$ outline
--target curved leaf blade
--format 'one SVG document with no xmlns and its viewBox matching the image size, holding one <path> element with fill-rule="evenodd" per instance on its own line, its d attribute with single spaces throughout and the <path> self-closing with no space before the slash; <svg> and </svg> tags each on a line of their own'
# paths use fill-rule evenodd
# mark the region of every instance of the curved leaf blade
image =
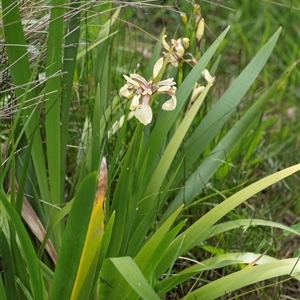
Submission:
<svg viewBox="0 0 300 300">
<path fill-rule="evenodd" d="M 143 275 L 140 270 L 135 263 L 132 258 L 128 257 L 122 257 L 118 258 L 111 258 L 109 259 L 115 266 L 122 276 L 129 284 L 143 299 L 154 300 L 159 300 L 160 298 L 154 291 Z M 112 299 L 119 299 L 111 295 Z"/>
<path fill-rule="evenodd" d="M 58 259 L 53 281 L 53 284 L 50 299 L 54 300 L 58 299 L 65 300 L 69 300 L 71 295 L 79 265 L 81 256 L 83 249 L 94 201 L 95 194 L 97 186 L 97 173 L 92 173 L 85 178 L 81 184 L 76 195 L 71 209 L 70 214 L 63 237 L 63 241 L 58 255 Z"/>
<path fill-rule="evenodd" d="M 215 299 L 224 295 L 230 292 L 249 285 L 258 282 L 272 278 L 281 276 L 285 275 L 295 277 L 298 281 L 300 278 L 300 262 L 299 258 L 291 258 L 267 263 L 250 268 L 245 268 L 240 271 L 234 273 L 226 276 L 214 281 L 195 291 L 183 298 L 186 300 L 192 300 L 196 299 L 199 300 L 204 299 L 206 300 Z"/>
<path fill-rule="evenodd" d="M 34 299 L 46 299 L 45 288 L 41 275 L 39 265 L 38 257 L 34 250 L 33 245 L 22 222 L 20 217 L 4 195 L 2 191 L 0 193 L 1 207 L 0 205 L 1 211 L 1 215 L 4 208 L 14 228 L 19 240 L 19 244 L 21 247 L 21 252 L 24 259 L 26 263 L 28 272 L 30 278 L 30 282 L 32 295 Z"/>
</svg>

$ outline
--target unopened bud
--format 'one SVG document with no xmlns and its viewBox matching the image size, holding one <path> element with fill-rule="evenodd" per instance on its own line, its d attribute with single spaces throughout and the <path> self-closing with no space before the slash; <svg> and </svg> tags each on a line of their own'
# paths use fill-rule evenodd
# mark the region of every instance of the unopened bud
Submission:
<svg viewBox="0 0 300 300">
<path fill-rule="evenodd" d="M 193 11 L 194 15 L 199 14 L 201 13 L 200 9 L 200 5 L 196 4 L 194 4 L 193 7 Z"/>
<path fill-rule="evenodd" d="M 201 40 L 204 33 L 205 24 L 204 19 L 205 18 L 201 18 L 201 20 L 199 21 L 196 33 L 196 38 L 198 42 Z"/>
<path fill-rule="evenodd" d="M 185 13 L 181 13 L 181 19 L 184 25 L 186 25 L 188 23 L 188 19 Z"/>
<path fill-rule="evenodd" d="M 195 84 L 191 97 L 190 102 L 193 103 L 200 94 L 205 88 L 206 87 Z"/>
<path fill-rule="evenodd" d="M 208 83 L 212 82 L 213 84 L 214 79 L 215 78 L 211 76 L 210 72 L 206 69 L 204 69 L 202 73 L 202 74 L 204 78 Z"/>
<path fill-rule="evenodd" d="M 187 49 L 189 46 L 189 39 L 187 38 L 182 38 L 182 43 L 185 49 Z"/>
<path fill-rule="evenodd" d="M 197 25 L 199 21 L 200 21 L 201 17 L 201 10 L 199 5 L 195 4 L 194 6 L 193 4 L 193 12 L 194 16 L 195 22 Z"/>
</svg>

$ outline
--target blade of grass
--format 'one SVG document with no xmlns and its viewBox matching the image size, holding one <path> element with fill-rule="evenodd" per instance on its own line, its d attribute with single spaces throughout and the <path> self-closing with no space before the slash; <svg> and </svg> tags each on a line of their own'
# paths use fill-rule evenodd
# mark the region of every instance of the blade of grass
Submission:
<svg viewBox="0 0 300 300">
<path fill-rule="evenodd" d="M 61 152 L 62 148 L 61 143 L 61 115 L 62 79 L 62 62 L 64 25 L 65 1 L 63 0 L 53 0 L 51 4 L 51 8 L 48 39 L 47 45 L 46 68 L 46 75 L 47 79 L 45 87 L 46 109 L 45 125 L 46 135 L 47 157 L 48 174 L 51 198 L 50 203 L 60 206 L 63 202 L 63 193 L 64 177 L 60 176 L 62 161 Z M 57 249 L 60 244 L 61 246 L 62 230 L 62 225 L 55 227 L 52 240 Z M 54 210 L 53 209 L 49 216 L 51 221 L 53 217 Z"/>
<path fill-rule="evenodd" d="M 64 300 L 69 300 L 71 295 L 79 265 L 80 259 L 84 245 L 94 201 L 95 194 L 97 186 L 97 173 L 92 173 L 85 178 L 79 187 L 74 199 L 62 241 L 61 249 L 58 254 L 58 259 L 53 281 L 53 284 L 50 299 L 53 300 L 59 299 Z"/>
<path fill-rule="evenodd" d="M 34 105 L 26 106 L 25 101 L 35 99 L 35 93 L 30 83 L 33 77 L 33 75 L 30 68 L 26 42 L 24 36 L 20 14 L 17 1 L 2 0 L 3 16 L 3 22 L 6 46 L 6 50 L 13 84 L 17 87 L 14 91 L 19 103 L 19 105 L 24 107 L 23 114 L 24 117 L 31 116 L 31 121 L 27 123 L 25 130 L 27 140 L 32 139 L 34 140 L 32 150 L 32 157 L 35 168 L 36 176 L 40 189 L 42 199 L 45 201 L 49 201 L 49 193 L 46 168 L 44 158 L 44 150 L 42 146 L 43 145 L 39 128 L 39 118 Z M 27 87 L 25 90 L 21 87 Z"/>
<path fill-rule="evenodd" d="M 177 105 L 175 109 L 172 113 L 164 113 L 161 117 L 156 123 L 155 127 L 151 133 L 146 143 L 144 152 L 143 156 L 149 155 L 148 161 L 147 170 L 151 171 L 151 165 L 157 155 L 162 144 L 166 137 L 168 132 L 172 126 L 185 103 L 188 98 L 188 96 L 192 90 L 200 75 L 210 60 L 217 50 L 220 44 L 225 37 L 229 29 L 229 26 L 216 40 L 211 46 L 204 54 L 196 65 L 185 79 L 178 89 L 176 96 L 178 100 Z M 147 175 L 145 181 L 148 177 Z"/>
<path fill-rule="evenodd" d="M 180 255 L 184 253 L 196 245 L 201 241 L 204 234 L 219 220 L 234 208 L 262 190 L 300 170 L 300 164 L 297 164 L 266 177 L 254 183 L 233 195 L 224 201 L 207 213 L 180 235 L 177 238 L 166 252 L 162 263 L 158 269 L 158 274 L 162 275 L 163 273 L 170 265 L 173 255 L 181 244 Z"/>
<path fill-rule="evenodd" d="M 196 100 L 191 108 L 185 117 L 180 124 L 176 132 L 173 136 L 171 140 L 165 150 L 150 180 L 147 186 L 145 193 L 147 195 L 154 195 L 148 199 L 141 204 L 139 209 L 141 214 L 143 214 L 150 210 L 152 206 L 155 201 L 152 200 L 153 197 L 156 197 L 168 172 L 172 162 L 189 128 L 205 98 L 207 94 L 213 83 L 214 82 L 210 82 L 206 87 L 200 95 Z M 159 206 L 161 207 L 161 202 Z"/>
<path fill-rule="evenodd" d="M 163 295 L 173 288 L 177 286 L 190 279 L 191 277 L 201 273 L 208 270 L 214 270 L 226 267 L 227 266 L 232 266 L 240 264 L 247 264 L 252 262 L 262 255 L 253 253 L 245 252 L 247 253 L 228 253 L 215 256 L 195 264 L 192 266 L 185 269 L 174 276 L 168 278 L 157 283 L 156 287 L 159 291 L 158 295 Z M 257 261 L 257 264 L 261 264 L 265 263 L 278 261 L 279 260 L 269 256 L 265 255 Z"/>
<path fill-rule="evenodd" d="M 2 287 L 0 288 L 1 292 L 0 295 L 0 299 L 6 299 L 6 295 L 9 299 L 17 299 L 16 286 L 15 281 L 15 277 L 13 263 L 10 250 L 9 245 L 5 236 L 2 230 L 0 232 L 0 243 L 1 255 L 2 269 L 6 271 L 3 274 L 1 279 Z M 5 285 L 5 290 L 3 284 L 3 280 Z"/>
<path fill-rule="evenodd" d="M 137 265 L 145 278 L 149 281 L 153 278 L 154 271 L 156 267 L 160 261 L 164 253 L 180 230 L 181 230 L 185 223 L 185 221 L 182 222 L 170 231 L 170 228 L 173 224 L 176 218 L 183 208 L 181 207 L 150 237 L 150 238 L 136 256 L 134 260 Z M 134 291 L 127 292 L 126 284 L 124 283 L 127 281 L 120 279 L 114 288 L 119 290 L 119 298 L 134 299 Z M 144 259 L 147 257 L 147 260 Z M 123 294 L 120 293 L 123 291 Z"/>
<path fill-rule="evenodd" d="M 103 158 L 101 164 L 99 176 L 98 181 L 98 186 L 96 194 L 94 201 L 94 206 L 91 215 L 83 249 L 74 285 L 70 299 L 74 300 L 79 299 L 89 299 L 95 279 L 95 274 L 98 262 L 99 255 L 100 251 L 100 247 L 102 239 L 104 228 L 104 204 L 106 191 L 107 179 L 107 171 L 106 160 L 107 159 Z"/>
<path fill-rule="evenodd" d="M 73 13 L 68 23 L 67 35 L 65 39 L 64 55 L 63 68 L 63 83 L 64 85 L 62 93 L 61 114 L 61 161 L 60 176 L 62 180 L 65 178 L 66 168 L 66 161 L 69 123 L 70 109 L 72 98 L 72 94 L 74 75 L 76 65 L 77 61 L 76 56 L 77 58 L 78 47 L 80 34 L 81 16 L 81 10 L 79 9 L 81 2 L 76 0 L 72 0 L 69 6 L 69 10 Z M 61 188 L 63 189 L 64 185 L 64 181 L 62 181 Z M 63 195 L 65 191 L 61 190 L 61 195 Z"/>
<path fill-rule="evenodd" d="M 190 138 L 186 141 L 184 149 L 185 156 L 184 167 L 186 170 L 190 170 L 191 166 L 195 163 L 208 145 L 219 132 L 224 124 L 235 110 L 242 99 L 264 66 L 272 52 L 276 44 L 282 28 L 279 28 L 276 32 L 251 61 L 238 77 L 231 85 L 214 106 L 204 118 L 198 127 L 193 133 Z M 182 180 L 182 178 L 178 178 L 175 184 Z"/>
<path fill-rule="evenodd" d="M 121 275 L 130 285 L 138 294 L 138 295 L 144 299 L 154 300 L 158 300 L 160 299 L 154 291 L 151 286 L 147 281 L 131 257 L 121 257 L 119 258 L 111 258 L 109 259 L 117 269 Z M 115 289 L 109 299 L 116 299 L 118 293 Z"/>
<path fill-rule="evenodd" d="M 168 208 L 163 217 L 162 221 L 182 203 L 189 205 L 193 200 L 202 190 L 217 170 L 226 160 L 226 155 L 229 155 L 231 152 L 239 142 L 242 137 L 246 135 L 256 121 L 261 112 L 270 99 L 277 93 L 287 80 L 291 71 L 296 67 L 296 62 L 284 73 L 282 77 L 275 82 L 250 108 L 218 144 L 204 160 L 202 163 L 192 174 L 185 183 L 185 188 L 179 191 L 179 192 Z"/>
<path fill-rule="evenodd" d="M 294 277 L 299 280 L 300 278 L 300 262 L 299 258 L 289 258 L 291 259 L 286 259 L 267 263 L 256 266 L 252 268 L 247 268 L 223 277 L 212 282 L 202 287 L 191 293 L 184 298 L 186 300 L 203 299 L 207 300 L 214 299 L 221 297 L 230 292 L 249 285 L 257 282 L 285 275 Z"/>
<path fill-rule="evenodd" d="M 30 278 L 30 282 L 31 292 L 34 299 L 46 299 L 46 295 L 44 283 L 42 279 L 39 267 L 38 259 L 29 236 L 28 235 L 26 230 L 19 216 L 7 199 L 4 194 L 0 190 L 1 208 L 1 214 L 3 209 L 5 210 L 18 237 L 21 252 L 27 266 L 27 271 Z"/>
</svg>

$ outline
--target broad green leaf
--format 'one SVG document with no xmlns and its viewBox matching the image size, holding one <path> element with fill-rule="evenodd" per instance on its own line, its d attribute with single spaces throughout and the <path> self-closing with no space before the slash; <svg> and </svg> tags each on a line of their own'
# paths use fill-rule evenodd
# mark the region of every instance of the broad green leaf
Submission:
<svg viewBox="0 0 300 300">
<path fill-rule="evenodd" d="M 100 252 L 100 247 L 102 239 L 104 228 L 104 204 L 106 191 L 107 181 L 107 171 L 106 160 L 104 157 L 102 160 L 98 181 L 98 186 L 94 201 L 94 206 L 91 215 L 88 228 L 86 235 L 81 257 L 74 285 L 70 299 L 74 300 L 78 299 L 89 298 L 92 290 Z"/>
<path fill-rule="evenodd" d="M 255 283 L 265 280 L 281 276 L 291 276 L 300 281 L 300 262 L 298 258 L 292 258 L 290 259 L 285 259 L 266 263 L 250 268 L 246 268 L 239 271 L 223 277 L 212 282 L 207 284 L 186 296 L 182 299 L 189 300 L 195 300 L 193 299 L 201 300 L 201 299 L 205 300 L 216 299 L 238 289 L 249 285 Z"/>
<path fill-rule="evenodd" d="M 66 1 L 62 0 L 53 0 L 51 3 L 51 8 L 47 41 L 46 70 L 46 76 L 47 78 L 44 91 L 45 95 L 45 120 L 46 142 L 47 152 L 46 150 L 48 173 L 48 177 L 50 189 L 50 203 L 57 205 L 61 205 L 63 202 L 63 194 L 64 179 L 65 174 L 61 174 L 62 157 L 61 134 L 61 114 L 62 80 L 63 59 L 64 29 L 65 25 L 64 18 Z M 55 227 L 52 241 L 56 247 L 61 244 L 62 232 L 62 224 Z M 51 220 L 56 212 L 53 209 L 49 216 Z"/>
<path fill-rule="evenodd" d="M 22 110 L 22 114 L 26 121 L 29 115 L 30 117 L 25 129 L 27 139 L 33 139 L 33 145 L 31 154 L 35 169 L 37 181 L 40 188 L 41 197 L 46 201 L 50 201 L 48 184 L 46 176 L 47 173 L 44 158 L 44 152 L 42 140 L 39 128 L 40 121 L 34 104 L 37 100 L 35 91 L 32 88 L 31 80 L 32 82 L 34 75 L 31 71 L 27 50 L 27 46 L 23 31 L 19 9 L 19 1 L 2 0 L 3 18 L 3 23 L 6 46 L 6 51 L 10 68 L 10 73 L 12 78 L 12 82 L 15 87 L 14 92 L 19 106 L 24 108 Z M 25 101 L 30 101 L 31 105 L 26 105 Z M 15 131 L 13 135 L 17 135 Z"/>
<path fill-rule="evenodd" d="M 182 203 L 189 205 L 193 200 L 202 190 L 217 170 L 223 163 L 234 148 L 239 142 L 242 137 L 245 136 L 253 124 L 257 119 L 258 116 L 268 102 L 283 85 L 286 81 L 291 71 L 297 64 L 293 64 L 282 77 L 275 82 L 270 89 L 267 90 L 251 107 L 241 118 L 211 152 L 204 160 L 198 168 L 192 174 L 185 183 L 185 188 L 179 191 L 179 192 L 168 208 L 162 219 L 163 220 Z"/>
<path fill-rule="evenodd" d="M 19 216 L 14 209 L 5 196 L 1 190 L 0 192 L 0 197 L 1 203 L 0 203 L 1 213 L 2 215 L 4 211 L 9 217 L 11 223 L 18 238 L 18 242 L 22 256 L 27 266 L 27 270 L 30 278 L 30 286 L 33 299 L 46 299 L 46 293 L 44 283 L 42 279 L 39 267 L 38 259 L 29 236 Z"/>
<path fill-rule="evenodd" d="M 300 164 L 298 164 L 282 170 L 264 178 L 243 189 L 227 199 L 211 210 L 203 216 L 180 235 L 177 238 L 166 252 L 162 263 L 158 269 L 158 274 L 162 274 L 169 266 L 172 260 L 173 255 L 180 246 L 180 255 L 184 253 L 196 245 L 203 240 L 203 234 L 206 238 L 206 232 L 218 221 L 229 212 L 252 196 L 275 183 L 287 177 L 300 170 Z"/>
<path fill-rule="evenodd" d="M 230 86 L 227 90 L 203 119 L 200 124 L 186 142 L 184 147 L 185 158 L 183 163 L 185 170 L 189 171 L 192 166 L 217 134 L 218 134 L 225 123 L 236 109 L 248 90 L 251 86 L 270 56 L 278 40 L 281 31 L 281 27 L 277 31 L 257 54 L 248 65 Z M 189 202 L 189 194 L 196 184 L 192 182 L 192 186 L 190 185 L 193 178 L 192 176 L 188 183 L 189 185 L 186 189 L 187 196 Z M 175 184 L 182 180 L 182 178 L 178 178 Z M 178 197 L 182 199 L 183 195 L 183 191 Z M 200 178 L 201 175 L 196 175 Z"/>
<path fill-rule="evenodd" d="M 174 111 L 170 112 L 165 112 L 156 123 L 155 127 L 151 133 L 145 145 L 144 150 L 143 157 L 148 157 L 147 161 L 146 170 L 147 173 L 144 176 L 144 185 L 148 179 L 148 175 L 153 167 L 152 165 L 155 160 L 166 137 L 169 131 L 187 100 L 189 95 L 193 89 L 195 84 L 200 77 L 202 72 L 214 54 L 217 50 L 220 44 L 226 35 L 229 29 L 229 26 L 217 39 L 212 45 L 204 54 L 189 74 L 182 83 L 178 89 L 176 96 L 178 100 L 177 105 Z M 141 223 L 141 217 L 148 213 L 149 209 L 148 202 L 142 201 L 139 206 L 140 217 L 136 218 L 135 223 L 135 227 Z M 156 195 L 155 191 L 153 192 L 148 189 L 144 197 L 149 197 L 149 201 L 154 201 L 153 199 Z M 156 189 L 160 189 L 159 185 Z"/>
<path fill-rule="evenodd" d="M 247 253 L 228 253 L 212 257 L 206 260 L 196 263 L 192 266 L 188 267 L 174 276 L 165 279 L 157 283 L 156 287 L 159 291 L 159 295 L 164 295 L 173 288 L 181 284 L 195 276 L 205 271 L 210 270 L 214 270 L 228 266 L 232 266 L 240 264 L 249 264 L 257 260 L 257 264 L 261 264 L 270 262 L 279 261 L 272 257 L 265 255 L 261 256 L 261 254 L 250 253 L 246 252 Z"/>
<path fill-rule="evenodd" d="M 207 85 L 205 89 L 196 100 L 182 121 L 179 126 L 165 150 L 147 186 L 145 194 L 154 194 L 158 193 L 167 174 L 174 158 L 189 128 L 197 113 L 207 94 L 213 83 L 212 82 Z M 143 209 L 149 210 L 154 205 L 151 198 L 143 203 Z M 146 208 L 147 203 L 148 207 Z"/>
<path fill-rule="evenodd" d="M 17 298 L 16 287 L 15 278 L 16 274 L 14 274 L 14 271 L 13 260 L 11 256 L 11 252 L 6 238 L 4 233 L 1 228 L 0 235 L 0 250 L 2 267 L 5 272 L 4 271 L 2 277 L 0 280 L 0 299 L 11 299 L 15 299 Z M 3 280 L 5 285 L 5 289 L 4 290 Z"/>
<path fill-rule="evenodd" d="M 50 284 L 52 285 L 53 281 L 54 273 L 52 269 L 46 265 L 41 261 L 39 261 L 39 264 L 42 275 L 44 279 L 45 280 Z"/>
<path fill-rule="evenodd" d="M 108 252 L 109 257 L 114 257 L 121 256 L 126 253 L 127 244 L 126 240 L 129 240 L 130 236 L 129 236 L 134 216 L 136 213 L 137 201 L 136 197 L 137 195 L 137 191 L 140 187 L 137 181 L 137 171 L 140 178 L 143 176 L 143 169 L 137 170 L 138 162 L 139 162 L 141 153 L 141 147 L 143 144 L 143 136 L 139 126 L 133 136 L 125 157 L 114 194 L 114 197 L 112 202 L 111 211 L 115 211 L 116 215 L 114 225 L 113 232 Z"/>
<path fill-rule="evenodd" d="M 121 275 L 138 294 L 138 295 L 144 299 L 151 300 L 158 300 L 160 299 L 154 291 L 151 286 L 147 281 L 131 257 L 121 257 L 119 258 L 111 258 L 109 259 L 114 265 Z M 118 293 L 115 289 L 109 299 L 118 299 Z"/>
<path fill-rule="evenodd" d="M 5 300 L 9 299 L 7 298 L 6 295 L 6 291 L 9 292 L 9 289 L 5 289 L 2 279 L 1 277 L 0 282 L 0 299 Z M 10 299 L 12 298 L 8 298 Z"/>
<path fill-rule="evenodd" d="M 19 5 L 18 1 L 2 0 L 3 18 L 4 31 L 6 43 L 6 49 L 8 57 L 12 79 L 16 87 L 14 91 L 16 95 L 19 99 L 22 98 L 24 91 L 23 84 L 29 84 L 28 80 L 32 77 L 27 50 L 27 46 L 24 35 L 19 9 Z M 33 92 L 27 96 L 33 96 Z"/>
<path fill-rule="evenodd" d="M 247 232 L 248 228 L 251 229 L 251 227 L 260 226 L 267 226 L 269 227 L 281 229 L 290 234 L 294 234 L 300 236 L 300 232 L 297 231 L 290 227 L 277 222 L 267 221 L 269 220 L 251 219 L 239 219 L 241 220 L 236 220 L 230 221 L 223 223 L 217 224 L 213 226 L 205 232 L 205 238 L 202 240 L 205 240 L 217 235 L 218 234 L 235 229 L 241 227 L 243 227 L 243 232 Z"/>
<path fill-rule="evenodd" d="M 181 206 L 162 226 L 158 229 L 142 248 L 134 259 L 135 262 L 144 276 L 148 281 L 154 279 L 155 270 L 157 266 L 160 262 L 162 258 L 164 253 L 168 248 L 171 244 L 175 237 L 183 227 L 185 223 L 185 221 L 182 222 L 170 231 L 169 231 L 179 213 L 181 212 L 182 208 Z M 130 299 L 134 298 L 134 294 L 131 292 L 127 293 L 125 298 Z M 147 257 L 147 260 L 144 258 Z M 115 287 L 118 288 L 118 286 Z"/>
<path fill-rule="evenodd" d="M 141 245 L 145 242 L 145 237 L 152 226 L 153 224 L 153 217 L 155 210 L 156 212 L 156 207 L 151 210 L 152 209 L 150 209 L 141 221 L 140 225 L 136 228 L 135 228 L 128 245 L 128 250 L 127 254 L 133 256 L 135 256 L 139 250 Z M 173 181 L 176 175 L 177 175 L 178 169 L 173 172 L 172 176 L 170 176 L 169 181 L 169 183 L 165 186 L 165 190 L 163 191 L 159 191 L 157 194 L 159 195 L 159 199 L 162 198 L 163 200 L 170 191 L 170 188 Z M 147 201 L 150 199 L 146 198 L 145 198 L 141 201 Z"/>
<path fill-rule="evenodd" d="M 156 266 L 155 264 L 151 263 L 151 259 L 156 250 L 163 241 L 165 236 L 168 232 L 170 228 L 173 224 L 178 215 L 181 211 L 183 207 L 184 206 L 181 206 L 168 218 L 164 224 L 158 228 L 158 229 L 142 248 L 134 259 L 135 262 L 139 267 L 142 271 L 149 267 L 155 268 Z M 145 258 L 146 257 L 149 259 L 145 260 Z"/>
<path fill-rule="evenodd" d="M 97 173 L 92 173 L 86 177 L 79 187 L 74 199 L 74 200 L 63 236 L 61 248 L 58 254 L 58 259 L 55 271 L 50 299 L 54 300 L 58 299 L 65 300 L 69 300 L 71 295 L 78 269 L 87 233 L 95 197 L 97 186 Z"/>
<path fill-rule="evenodd" d="M 71 0 L 68 5 L 68 9 L 71 15 L 70 19 L 67 23 L 67 30 L 68 34 L 66 35 L 64 48 L 63 51 L 63 75 L 62 79 L 63 83 L 61 109 L 61 166 L 60 173 L 61 178 L 65 178 L 67 163 L 66 165 L 67 157 L 68 131 L 70 128 L 69 124 L 70 110 L 72 98 L 74 75 L 77 63 L 76 59 L 78 48 L 81 26 L 81 12 L 80 8 L 81 2 L 76 0 Z"/>
<path fill-rule="evenodd" d="M 159 294 L 162 295 L 176 286 L 191 278 L 191 277 L 204 271 L 224 267 L 232 264 L 243 263 L 249 263 L 255 260 L 253 254 L 245 253 L 226 253 L 228 254 L 220 255 L 216 256 L 204 261 L 201 261 L 201 264 L 196 264 L 180 272 L 174 276 L 165 279 L 157 283 L 158 290 L 160 291 Z M 218 224 L 213 226 L 204 233 L 199 241 L 199 243 L 219 234 L 233 230 L 238 228 L 243 227 L 243 232 L 247 233 L 248 227 L 265 226 L 282 229 L 287 231 L 293 234 L 300 235 L 300 233 L 287 226 L 284 225 L 277 222 L 273 222 L 265 220 L 253 219 L 246 219 L 242 220 L 236 220 Z M 264 255 L 257 263 L 264 263 L 271 259 L 275 261 L 276 259 Z M 257 256 L 260 254 L 254 254 Z M 266 261 L 266 257 L 268 260 Z"/>
</svg>

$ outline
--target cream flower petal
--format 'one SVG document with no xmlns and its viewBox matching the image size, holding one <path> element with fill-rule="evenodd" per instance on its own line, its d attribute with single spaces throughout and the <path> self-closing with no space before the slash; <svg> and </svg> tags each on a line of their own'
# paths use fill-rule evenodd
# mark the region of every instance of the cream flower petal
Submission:
<svg viewBox="0 0 300 300">
<path fill-rule="evenodd" d="M 171 63 L 173 67 L 176 67 L 177 69 L 178 65 L 178 62 L 176 58 L 172 55 L 169 61 L 169 63 Z"/>
<path fill-rule="evenodd" d="M 185 50 L 181 43 L 179 44 L 181 45 L 176 46 L 175 49 L 177 54 L 179 58 L 182 58 L 184 54 Z"/>
<path fill-rule="evenodd" d="M 146 79 L 141 76 L 137 74 L 130 74 L 130 76 L 137 84 L 138 82 L 139 88 L 140 86 L 143 90 L 147 90 L 150 89 L 151 91 L 151 88 L 149 84 L 146 80 Z"/>
<path fill-rule="evenodd" d="M 183 39 L 182 37 L 182 43 L 185 49 L 187 49 L 189 46 L 189 38 L 184 37 Z"/>
<path fill-rule="evenodd" d="M 155 79 L 158 75 L 163 65 L 163 58 L 160 58 L 155 64 L 153 68 L 153 82 Z"/>
<path fill-rule="evenodd" d="M 207 69 L 203 69 L 205 70 L 202 72 L 202 74 L 207 82 L 211 82 L 213 79 L 213 77 L 212 77 Z"/>
<path fill-rule="evenodd" d="M 171 89 L 171 86 L 162 86 L 157 89 L 157 93 L 163 93 Z"/>
<path fill-rule="evenodd" d="M 174 47 L 176 47 L 176 44 L 178 40 L 172 39 L 171 38 L 171 42 Z"/>
<path fill-rule="evenodd" d="M 141 96 L 137 94 L 133 97 L 131 104 L 129 108 L 131 110 L 135 110 L 138 106 L 140 103 L 140 98 Z"/>
<path fill-rule="evenodd" d="M 153 116 L 151 108 L 148 104 L 139 104 L 135 111 L 135 116 L 141 123 L 145 125 L 149 124 L 152 120 L 152 116 Z"/>
<path fill-rule="evenodd" d="M 166 41 L 166 39 L 167 35 L 164 35 L 162 39 L 162 42 L 164 47 L 168 52 L 170 49 L 170 47 Z"/>
<path fill-rule="evenodd" d="M 164 103 L 162 106 L 162 109 L 166 111 L 170 111 L 175 109 L 177 102 L 177 100 L 175 96 L 172 96 L 172 98 Z"/>
<path fill-rule="evenodd" d="M 170 90 L 169 88 L 169 90 L 164 92 L 164 93 L 169 95 L 173 97 L 173 95 L 174 97 L 177 89 L 174 85 L 173 88 L 172 86 Z"/>
<path fill-rule="evenodd" d="M 196 34 L 196 38 L 199 42 L 200 41 L 204 33 L 205 23 L 204 19 L 202 18 L 199 22 L 197 28 Z"/>
<path fill-rule="evenodd" d="M 131 88 L 130 90 L 128 84 L 125 84 L 120 90 L 120 94 L 126 98 L 128 98 L 128 99 L 132 97 L 133 92 Z"/>
<path fill-rule="evenodd" d="M 196 86 L 193 90 L 191 97 L 191 100 L 189 101 L 194 102 L 195 100 L 198 96 L 205 88 L 204 86 L 197 86 L 196 84 Z"/>
<path fill-rule="evenodd" d="M 123 75 L 123 76 L 127 81 L 127 83 L 129 83 L 136 87 L 139 87 L 140 85 L 138 82 L 132 79 L 126 75 Z"/>
<path fill-rule="evenodd" d="M 176 82 L 172 81 L 175 79 L 171 78 L 169 78 L 158 82 L 157 84 L 156 82 L 156 86 L 172 86 L 176 84 Z"/>
</svg>

